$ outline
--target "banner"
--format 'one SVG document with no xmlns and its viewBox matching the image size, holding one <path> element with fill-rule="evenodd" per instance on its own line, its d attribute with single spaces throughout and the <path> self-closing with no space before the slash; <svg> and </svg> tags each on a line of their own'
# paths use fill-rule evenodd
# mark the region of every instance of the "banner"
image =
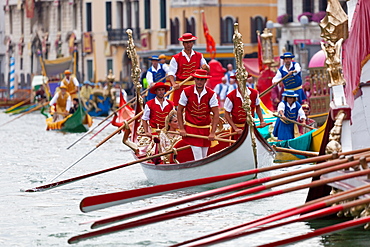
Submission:
<svg viewBox="0 0 370 247">
<path fill-rule="evenodd" d="M 258 60 L 259 72 L 263 71 L 265 69 L 265 65 L 263 63 L 262 45 L 259 31 L 257 34 L 258 48 Z"/>
<path fill-rule="evenodd" d="M 69 38 L 69 52 L 71 55 L 74 51 L 74 42 L 76 38 L 76 35 L 72 32 Z"/>
<path fill-rule="evenodd" d="M 202 11 L 203 27 L 204 34 L 206 41 L 206 51 L 210 53 L 211 60 L 212 59 L 214 59 L 216 55 L 216 45 L 214 40 L 212 36 L 210 35 L 207 23 L 206 23 L 204 11 Z"/>
<path fill-rule="evenodd" d="M 71 68 L 72 66 L 73 59 L 72 56 L 71 56 L 64 58 L 60 58 L 53 60 L 44 60 L 44 62 L 46 73 L 47 76 L 50 77 L 58 75 L 64 73 L 64 71 Z"/>
<path fill-rule="evenodd" d="M 85 32 L 83 35 L 83 45 L 84 53 L 92 53 L 93 51 L 92 44 L 92 40 L 91 33 L 89 32 Z"/>
<path fill-rule="evenodd" d="M 34 4 L 35 6 L 34 0 L 27 0 L 25 1 L 26 17 L 29 18 L 33 18 L 34 16 L 34 6 L 35 8 Z"/>
</svg>

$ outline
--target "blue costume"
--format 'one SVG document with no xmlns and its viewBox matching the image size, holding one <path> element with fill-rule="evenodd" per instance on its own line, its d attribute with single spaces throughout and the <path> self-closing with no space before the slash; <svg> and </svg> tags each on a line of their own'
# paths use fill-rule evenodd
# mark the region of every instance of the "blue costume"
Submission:
<svg viewBox="0 0 370 247">
<path fill-rule="evenodd" d="M 301 72 L 299 72 L 294 75 L 294 73 L 285 79 L 283 81 L 285 90 L 291 90 L 298 94 L 298 102 L 301 103 L 302 103 L 302 101 L 306 99 L 306 96 L 302 88 L 302 83 Z M 284 66 L 284 65 L 279 68 L 282 78 L 286 76 L 289 73 L 285 70 L 283 70 Z M 288 70 L 290 71 L 294 71 L 295 69 L 296 62 L 292 62 L 292 67 Z"/>
<path fill-rule="evenodd" d="M 277 118 L 273 132 L 273 136 L 278 137 L 278 140 L 284 140 L 293 139 L 294 137 L 294 124 L 290 122 L 285 123 L 279 118 Z M 297 102 L 293 102 L 296 104 L 296 108 L 290 109 L 287 102 L 286 101 L 282 101 L 285 105 L 285 109 L 284 114 L 286 118 L 296 121 L 298 117 L 298 112 L 301 107 L 301 105 Z"/>
<path fill-rule="evenodd" d="M 163 64 L 158 64 L 159 68 L 157 71 L 153 71 L 153 66 L 151 66 L 148 70 L 148 72 L 152 73 L 153 78 L 153 82 L 157 83 L 160 79 L 164 78 L 161 82 L 165 82 L 166 80 L 164 77 L 166 76 L 166 73 L 164 69 L 163 68 Z M 147 100 L 148 101 L 156 97 L 156 94 L 153 94 L 148 91 Z"/>
</svg>

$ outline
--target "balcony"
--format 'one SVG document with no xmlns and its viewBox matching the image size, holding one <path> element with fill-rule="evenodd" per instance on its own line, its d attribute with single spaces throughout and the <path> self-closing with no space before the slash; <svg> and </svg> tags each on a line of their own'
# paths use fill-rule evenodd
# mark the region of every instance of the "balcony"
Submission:
<svg viewBox="0 0 370 247">
<path fill-rule="evenodd" d="M 113 43 L 122 44 L 127 42 L 128 40 L 128 36 L 126 32 L 127 29 L 132 29 L 133 33 L 133 38 L 135 42 L 140 42 L 140 28 L 121 28 L 119 29 L 109 29 L 108 32 L 108 41 Z"/>
</svg>

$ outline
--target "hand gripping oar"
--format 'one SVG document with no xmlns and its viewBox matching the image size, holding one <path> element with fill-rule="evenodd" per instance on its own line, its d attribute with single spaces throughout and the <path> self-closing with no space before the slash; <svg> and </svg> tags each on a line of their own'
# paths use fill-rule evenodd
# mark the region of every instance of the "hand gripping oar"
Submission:
<svg viewBox="0 0 370 247">
<path fill-rule="evenodd" d="M 264 225 L 282 218 L 278 217 L 283 215 L 283 219 L 295 215 L 300 214 L 311 211 L 317 208 L 320 208 L 332 205 L 334 203 L 354 198 L 364 194 L 369 193 L 370 185 L 363 186 L 346 191 L 343 191 L 333 195 L 329 195 L 306 203 L 302 205 L 284 210 L 273 214 L 244 223 L 240 225 L 235 226 L 202 236 L 173 245 L 170 247 L 176 247 L 191 243 L 215 236 L 221 234 L 242 228 L 243 227 L 250 226 L 255 223 L 263 222 Z M 261 229 L 257 229 L 258 231 L 265 230 L 279 226 L 281 225 L 279 224 L 267 227 Z M 257 232 L 256 230 L 250 231 L 247 233 L 250 234 Z M 286 225 L 286 222 L 281 223 Z M 269 220 L 268 222 L 265 220 Z"/>
<path fill-rule="evenodd" d="M 327 179 L 320 180 L 307 184 L 296 186 L 289 188 L 275 191 L 271 191 L 260 194 L 253 195 L 243 199 L 231 202 L 208 207 L 206 208 L 200 208 L 193 210 L 188 210 L 188 208 L 192 208 L 193 206 L 187 208 L 161 214 L 161 215 L 154 216 L 123 224 L 83 234 L 73 237 L 68 240 L 69 243 L 76 243 L 80 241 L 116 232 L 140 226 L 154 223 L 187 215 L 223 207 L 251 201 L 260 199 L 281 194 L 311 187 L 315 187 L 332 182 L 369 174 L 370 174 L 370 169 L 366 169 L 368 170 L 359 171 Z M 321 172 L 325 173 L 330 172 L 337 167 L 332 167 L 334 168 L 327 169 L 312 173 L 312 176 L 316 176 Z M 350 165 L 348 166 L 358 165 L 359 161 L 355 161 L 340 166 L 340 169 L 344 168 L 344 165 Z M 258 192 L 259 190 L 253 191 L 249 189 L 250 193 Z M 203 203 L 201 202 L 202 206 L 209 203 L 207 202 Z M 214 201 L 219 200 L 217 199 L 213 200 Z"/>
<path fill-rule="evenodd" d="M 308 163 L 312 163 L 324 161 L 328 159 L 335 158 L 339 154 L 329 154 L 316 157 L 299 160 L 277 165 L 267 167 L 259 168 L 241 172 L 194 180 L 180 182 L 154 186 L 150 187 L 131 190 L 112 193 L 86 197 L 81 201 L 80 206 L 81 211 L 88 212 L 126 203 L 141 199 L 150 195 L 156 195 L 171 191 L 189 187 L 202 185 L 205 184 L 248 175 L 256 174 L 273 170 L 285 168 Z M 363 152 L 370 151 L 370 148 L 340 153 L 340 155 L 345 155 L 354 154 L 354 152 L 362 153 Z"/>
<path fill-rule="evenodd" d="M 47 105 L 48 104 L 50 103 L 48 102 L 44 102 L 43 104 L 39 105 L 24 113 L 19 116 L 18 116 L 7 122 L 1 125 L 0 126 L 1 127 L 9 123 L 14 121 L 15 120 L 20 118 L 23 117 L 23 116 L 35 111 Z"/>
<path fill-rule="evenodd" d="M 311 126 L 305 125 L 307 124 L 300 123 L 298 122 L 285 117 L 283 117 L 277 114 L 273 113 L 273 116 L 277 117 L 283 120 L 288 121 L 295 124 L 308 128 L 312 130 L 315 130 L 318 129 Z"/>
<path fill-rule="evenodd" d="M 303 160 L 299 160 L 277 165 L 254 169 L 246 171 L 223 175 L 206 178 L 192 180 L 155 186 L 150 187 L 118 192 L 87 197 L 82 200 L 80 204 L 80 208 L 82 212 L 88 212 L 101 209 L 138 200 L 151 196 L 162 194 L 166 192 L 172 191 L 184 188 L 206 184 L 244 176 L 280 169 L 308 163 L 312 163 L 326 160 L 334 157 L 335 155 L 330 154 Z M 195 200 L 203 198 L 203 193 L 205 197 L 216 195 L 212 193 L 215 192 L 219 195 L 218 190 L 196 194 L 196 198 L 190 200 Z M 184 203 L 185 202 L 179 201 L 176 205 Z M 229 187 L 233 189 L 234 191 L 234 187 Z M 224 187 L 225 190 L 228 187 Z"/>
<path fill-rule="evenodd" d="M 185 79 L 185 80 L 180 83 L 179 82 L 179 86 L 181 86 L 193 78 L 193 76 L 189 76 L 189 77 Z M 166 92 L 167 93 L 163 96 L 166 97 L 175 91 L 177 89 L 172 88 L 170 91 Z"/>
<path fill-rule="evenodd" d="M 262 97 L 266 94 L 273 88 L 278 85 L 281 81 L 285 80 L 289 75 L 290 77 L 290 74 L 288 74 L 281 79 L 273 84 L 260 94 L 259 97 Z"/>
<path fill-rule="evenodd" d="M 328 162 L 319 165 L 298 170 L 287 173 L 264 178 L 251 180 L 233 185 L 228 186 L 201 193 L 181 199 L 168 203 L 124 214 L 100 220 L 94 221 L 92 228 L 100 227 L 104 225 L 114 223 L 126 219 L 163 209 L 207 197 L 221 194 L 236 190 L 237 190 L 268 182 L 286 177 L 291 176 L 321 168 L 327 168 L 316 172 L 318 175 L 328 172 L 352 166 L 354 163 L 341 164 L 347 161 L 345 160 L 337 160 Z M 200 207 L 241 196 L 261 191 L 267 189 L 296 181 L 314 176 L 311 174 L 307 174 L 283 181 L 272 183 L 269 185 L 260 186 L 226 196 L 186 208 L 177 210 L 168 214 L 174 214 L 179 213 Z"/>
<path fill-rule="evenodd" d="M 53 181 L 68 170 L 79 162 L 87 156 L 94 151 L 99 147 L 110 139 L 115 135 L 125 128 L 127 126 L 138 118 L 143 114 L 143 111 L 142 111 L 139 113 L 127 122 L 127 124 L 128 125 L 124 124 L 112 133 L 102 141 L 99 143 L 91 150 L 75 162 L 66 168 L 51 180 L 51 182 Z"/>
<path fill-rule="evenodd" d="M 235 140 L 224 139 L 216 136 L 215 139 L 217 141 L 227 142 L 231 143 L 235 143 L 237 141 Z M 198 138 L 203 139 L 208 139 L 208 136 L 197 135 L 195 134 L 188 134 L 187 132 L 186 136 Z M 168 133 L 173 134 L 180 135 L 180 133 L 175 131 L 168 131 Z"/>
<path fill-rule="evenodd" d="M 158 157 L 170 154 L 175 151 L 173 150 L 161 153 L 147 157 L 143 158 L 124 164 L 113 167 L 106 169 L 87 174 L 72 178 L 45 185 L 30 189 L 25 190 L 25 192 L 37 192 L 55 188 L 64 185 L 78 181 L 87 178 L 97 175 L 129 166 L 135 164 L 149 160 Z M 185 147 L 178 148 L 177 151 L 180 151 L 191 147 L 189 146 L 183 146 Z"/>
</svg>

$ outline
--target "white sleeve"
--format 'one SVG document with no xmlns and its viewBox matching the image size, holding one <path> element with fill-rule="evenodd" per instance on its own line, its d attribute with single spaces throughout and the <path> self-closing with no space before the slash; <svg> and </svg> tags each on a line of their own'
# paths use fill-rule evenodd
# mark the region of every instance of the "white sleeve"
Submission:
<svg viewBox="0 0 370 247">
<path fill-rule="evenodd" d="M 206 61 L 203 56 L 203 54 L 200 62 L 201 66 L 204 64 L 207 64 L 208 65 Z"/>
<path fill-rule="evenodd" d="M 66 102 L 66 111 L 69 112 L 70 108 L 71 110 L 72 104 L 71 96 L 69 96 Z"/>
<path fill-rule="evenodd" d="M 186 106 L 188 101 L 187 97 L 186 96 L 184 91 L 183 90 L 180 96 L 179 103 L 179 104 L 183 106 Z"/>
<path fill-rule="evenodd" d="M 144 108 L 144 112 L 142 118 L 142 120 L 147 121 L 150 119 L 150 109 L 147 104 L 146 104 Z"/>
<path fill-rule="evenodd" d="M 172 57 L 172 60 L 171 58 L 169 66 L 168 75 L 176 76 L 174 75 L 176 74 L 178 67 L 178 65 L 175 59 L 175 58 Z"/>
<path fill-rule="evenodd" d="M 297 72 L 293 74 L 295 75 L 300 72 L 301 72 L 301 67 L 299 63 L 295 63 L 295 69 Z"/>
<path fill-rule="evenodd" d="M 257 94 L 256 101 L 255 102 L 256 106 L 260 105 L 260 101 L 259 94 Z"/>
<path fill-rule="evenodd" d="M 216 107 L 217 105 L 217 108 L 219 104 L 218 103 L 217 95 L 215 92 L 209 102 L 210 107 L 213 108 L 211 107 Z"/>
<path fill-rule="evenodd" d="M 153 74 L 149 71 L 147 71 L 146 78 L 149 85 L 151 85 L 153 82 Z"/>
<path fill-rule="evenodd" d="M 277 70 L 277 72 L 273 79 L 272 78 L 272 83 L 274 83 L 282 79 L 282 74 L 281 76 L 280 70 Z"/>
<path fill-rule="evenodd" d="M 167 64 L 163 64 L 163 68 L 162 66 L 163 70 L 167 73 L 166 74 L 169 72 L 169 65 Z"/>
<path fill-rule="evenodd" d="M 304 112 L 301 106 L 300 109 L 298 111 L 298 117 L 301 119 L 306 119 L 305 113 Z"/>
<path fill-rule="evenodd" d="M 59 92 L 57 92 L 53 97 L 49 103 L 50 106 L 54 105 L 56 102 L 59 96 Z"/>
<path fill-rule="evenodd" d="M 277 112 L 278 110 L 278 112 L 282 110 L 284 113 L 285 109 L 285 105 L 284 102 L 280 102 L 278 106 Z"/>
<path fill-rule="evenodd" d="M 221 95 L 221 93 L 219 89 L 220 85 L 218 83 L 213 90 L 217 95 L 219 91 L 220 93 Z"/>
<path fill-rule="evenodd" d="M 78 87 L 79 87 L 79 83 L 76 77 L 73 77 L 73 81 L 75 86 Z"/>
<path fill-rule="evenodd" d="M 230 101 L 229 97 L 226 97 L 226 99 L 224 103 L 224 108 L 226 112 L 231 112 L 233 108 L 233 104 L 231 100 Z"/>
</svg>

